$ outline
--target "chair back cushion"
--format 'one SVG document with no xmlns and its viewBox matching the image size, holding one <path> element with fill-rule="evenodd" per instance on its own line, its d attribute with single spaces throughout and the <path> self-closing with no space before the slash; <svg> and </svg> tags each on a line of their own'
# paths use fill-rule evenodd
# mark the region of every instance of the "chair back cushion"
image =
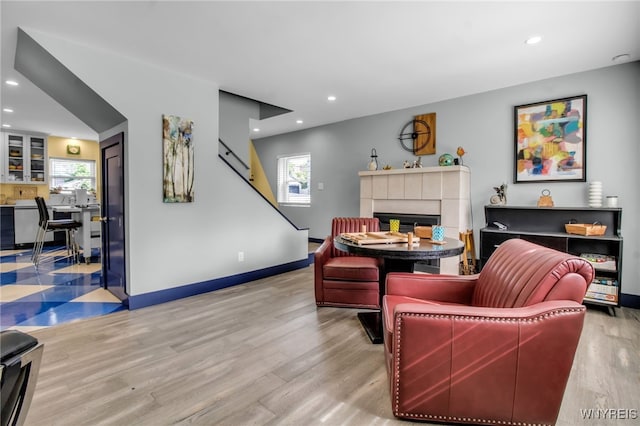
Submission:
<svg viewBox="0 0 640 426">
<path fill-rule="evenodd" d="M 47 222 L 49 221 L 49 217 L 47 207 L 44 198 L 37 196 L 39 197 L 35 197 L 35 201 L 38 209 L 39 217 L 39 225 L 42 226 Z"/>
<path fill-rule="evenodd" d="M 337 217 L 332 220 L 331 238 L 332 242 L 335 237 L 344 232 L 361 232 L 362 228 L 362 225 L 366 225 L 367 232 L 374 232 L 379 231 L 379 218 L 351 217 Z M 332 245 L 332 257 L 347 256 L 351 256 L 353 255 L 337 249 Z"/>
<path fill-rule="evenodd" d="M 481 271 L 474 292 L 472 304 L 476 306 L 503 308 L 511 308 L 529 306 L 543 301 L 558 300 L 571 300 L 582 303 L 588 286 L 594 278 L 594 270 L 589 262 L 573 255 L 537 245 L 515 237 L 504 242 L 497 248 Z"/>
</svg>

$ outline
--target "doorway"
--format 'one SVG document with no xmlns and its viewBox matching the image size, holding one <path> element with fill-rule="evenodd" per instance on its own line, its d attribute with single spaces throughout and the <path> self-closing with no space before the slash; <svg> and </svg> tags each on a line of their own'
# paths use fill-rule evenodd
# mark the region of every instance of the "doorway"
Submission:
<svg viewBox="0 0 640 426">
<path fill-rule="evenodd" d="M 126 289 L 125 252 L 124 181 L 124 148 L 124 132 L 120 132 L 100 142 L 102 181 L 102 195 L 101 199 L 102 211 L 102 271 L 104 287 L 127 305 L 128 297 Z"/>
</svg>

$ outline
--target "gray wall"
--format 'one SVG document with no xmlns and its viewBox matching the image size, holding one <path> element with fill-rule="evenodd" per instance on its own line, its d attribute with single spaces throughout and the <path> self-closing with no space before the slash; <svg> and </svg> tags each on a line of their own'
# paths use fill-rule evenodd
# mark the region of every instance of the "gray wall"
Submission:
<svg viewBox="0 0 640 426">
<path fill-rule="evenodd" d="M 640 202 L 638 197 L 640 146 L 636 124 L 640 115 L 640 61 L 579 73 L 392 112 L 360 118 L 292 133 L 254 140 L 255 146 L 271 184 L 275 189 L 276 169 L 276 156 L 285 154 L 308 151 L 312 156 L 312 204 L 310 208 L 282 207 L 283 212 L 300 227 L 308 227 L 310 238 L 323 238 L 330 233 L 330 221 L 333 216 L 359 216 L 359 186 L 358 171 L 366 170 L 371 148 L 376 148 L 380 165 L 388 164 L 398 169 L 404 160 L 414 160 L 413 155 L 400 147 L 397 136 L 404 124 L 415 115 L 435 112 L 437 116 L 436 155 L 422 157 L 422 164 L 428 166 L 437 165 L 438 156 L 444 153 L 454 154 L 458 145 L 465 147 L 464 164 L 471 168 L 471 192 L 476 246 L 480 245 L 478 230 L 485 225 L 483 207 L 494 193 L 493 186 L 508 183 L 507 197 L 509 205 L 535 205 L 543 189 L 548 188 L 557 206 L 587 206 L 587 183 L 513 183 L 514 144 L 513 129 L 513 106 L 576 95 L 587 94 L 587 180 L 601 180 L 606 195 L 618 195 L 623 212 L 622 232 L 624 237 L 623 292 L 640 295 L 640 230 L 637 219 L 640 215 Z M 320 182 L 324 183 L 324 191 L 317 190 Z"/>
<path fill-rule="evenodd" d="M 258 119 L 260 114 L 260 106 L 258 102 L 226 92 L 220 90 L 219 95 L 219 136 L 225 144 L 231 148 L 234 152 L 244 163 L 249 164 L 250 118 Z M 230 160 L 235 167 L 240 165 Z"/>
</svg>

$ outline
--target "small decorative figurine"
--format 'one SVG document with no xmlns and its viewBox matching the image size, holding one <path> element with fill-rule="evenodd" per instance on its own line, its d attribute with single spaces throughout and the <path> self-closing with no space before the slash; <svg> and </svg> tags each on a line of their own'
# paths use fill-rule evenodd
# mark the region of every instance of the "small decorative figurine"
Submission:
<svg viewBox="0 0 640 426">
<path fill-rule="evenodd" d="M 494 187 L 495 192 L 496 190 L 496 195 L 493 195 L 490 199 L 490 203 L 496 205 L 506 205 L 507 200 L 506 197 L 506 192 L 507 184 L 502 183 L 502 185 L 498 187 Z"/>
<path fill-rule="evenodd" d="M 466 153 L 463 147 L 459 146 L 457 149 L 456 154 L 458 155 L 459 159 L 459 165 L 463 165 L 463 160 L 462 158 L 465 153 Z"/>
<path fill-rule="evenodd" d="M 450 166 L 454 164 L 454 159 L 452 155 L 447 153 L 443 154 L 439 157 L 439 166 Z"/>
</svg>

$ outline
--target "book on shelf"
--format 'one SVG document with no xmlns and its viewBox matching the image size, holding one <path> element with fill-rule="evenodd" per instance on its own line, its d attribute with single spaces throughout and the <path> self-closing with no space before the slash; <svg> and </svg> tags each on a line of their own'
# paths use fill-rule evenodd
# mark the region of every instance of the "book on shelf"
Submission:
<svg viewBox="0 0 640 426">
<path fill-rule="evenodd" d="M 596 277 L 589 286 L 585 298 L 586 299 L 594 300 L 607 303 L 616 304 L 618 303 L 618 289 L 619 289 L 617 280 L 608 278 Z"/>
<path fill-rule="evenodd" d="M 584 298 L 584 300 L 591 300 L 610 304 L 615 305 L 617 305 L 618 301 L 618 297 L 616 293 L 616 295 L 597 293 L 587 292 Z"/>
<path fill-rule="evenodd" d="M 588 261 L 593 265 L 596 270 L 611 271 L 615 272 L 617 268 L 616 263 L 616 258 L 613 256 L 603 254 L 589 253 L 583 253 L 579 256 Z"/>
</svg>

